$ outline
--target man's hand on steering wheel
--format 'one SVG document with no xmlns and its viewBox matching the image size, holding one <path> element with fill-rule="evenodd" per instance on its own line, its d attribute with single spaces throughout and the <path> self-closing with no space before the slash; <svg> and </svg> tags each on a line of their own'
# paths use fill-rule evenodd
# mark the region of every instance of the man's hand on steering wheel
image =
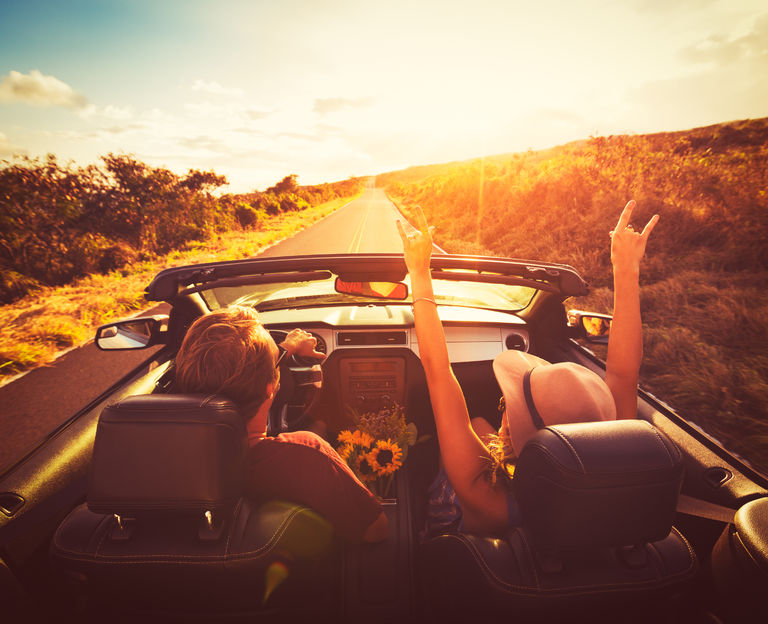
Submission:
<svg viewBox="0 0 768 624">
<path fill-rule="evenodd" d="M 279 345 L 286 350 L 289 356 L 295 355 L 312 358 L 321 362 L 326 358 L 326 354 L 316 351 L 317 342 L 316 338 L 309 333 L 301 329 L 294 329 L 289 332 L 285 338 Z"/>
</svg>

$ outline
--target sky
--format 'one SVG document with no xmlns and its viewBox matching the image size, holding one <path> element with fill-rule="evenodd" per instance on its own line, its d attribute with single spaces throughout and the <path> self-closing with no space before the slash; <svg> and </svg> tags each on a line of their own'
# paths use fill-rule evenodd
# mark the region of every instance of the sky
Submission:
<svg viewBox="0 0 768 624">
<path fill-rule="evenodd" d="M 86 165 L 109 153 L 128 153 L 145 162 L 183 174 L 190 169 L 212 170 L 228 178 L 227 192 L 262 190 L 289 174 L 297 174 L 299 184 L 314 184 L 386 172 L 414 165 L 440 163 L 494 154 L 545 148 L 590 136 L 679 130 L 733 120 L 768 116 L 768 4 L 763 0 L 533 0 L 400 1 L 329 0 L 0 0 L 0 159 L 53 153 L 61 160 Z"/>
</svg>

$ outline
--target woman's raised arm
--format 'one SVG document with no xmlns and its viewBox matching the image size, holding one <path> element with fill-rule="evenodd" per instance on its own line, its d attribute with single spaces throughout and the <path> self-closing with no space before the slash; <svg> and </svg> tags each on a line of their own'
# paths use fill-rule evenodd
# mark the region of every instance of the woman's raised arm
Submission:
<svg viewBox="0 0 768 624">
<path fill-rule="evenodd" d="M 639 268 L 649 236 L 659 219 L 658 214 L 652 217 L 641 232 L 635 232 L 629 223 L 635 204 L 633 199 L 627 203 L 621 214 L 615 229 L 611 233 L 611 257 L 614 279 L 614 310 L 609 339 L 605 380 L 614 398 L 619 419 L 635 418 L 637 414 L 637 388 L 643 351 L 639 293 Z"/>
<path fill-rule="evenodd" d="M 465 510 L 465 521 L 478 517 L 483 519 L 482 526 L 467 526 L 475 532 L 491 532 L 506 525 L 508 512 L 505 494 L 499 487 L 493 486 L 487 478 L 490 454 L 487 448 L 473 430 L 461 388 L 451 368 L 443 327 L 437 312 L 430 270 L 433 228 L 429 227 L 422 212 L 417 210 L 417 229 L 406 233 L 404 226 L 398 220 L 397 227 L 403 242 L 405 261 L 411 278 L 415 323 L 421 361 L 424 368 L 437 429 L 439 445 L 446 472 Z"/>
</svg>

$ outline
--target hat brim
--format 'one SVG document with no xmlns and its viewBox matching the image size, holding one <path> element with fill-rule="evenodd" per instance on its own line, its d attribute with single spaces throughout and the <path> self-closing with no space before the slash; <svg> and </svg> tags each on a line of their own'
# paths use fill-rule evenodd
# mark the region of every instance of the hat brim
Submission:
<svg viewBox="0 0 768 624">
<path fill-rule="evenodd" d="M 536 409 L 545 424 L 550 425 L 616 419 L 615 401 L 609 388 L 598 374 L 585 367 L 573 362 L 550 363 L 536 356 L 517 351 L 505 351 L 494 359 L 493 369 L 504 396 L 506 409 L 504 415 L 510 443 L 518 456 L 524 445 L 536 433 L 537 428 L 532 419 L 523 388 L 523 379 L 527 371 L 533 368 L 539 369 L 531 375 L 531 391 Z"/>
<path fill-rule="evenodd" d="M 533 368 L 550 365 L 546 360 L 526 352 L 514 350 L 509 350 L 503 352 L 493 360 L 493 371 L 503 394 L 506 408 L 503 417 L 506 421 L 509 439 L 515 453 L 519 455 L 523 445 L 536 431 L 527 408 L 523 388 L 523 378 L 526 372 Z"/>
</svg>

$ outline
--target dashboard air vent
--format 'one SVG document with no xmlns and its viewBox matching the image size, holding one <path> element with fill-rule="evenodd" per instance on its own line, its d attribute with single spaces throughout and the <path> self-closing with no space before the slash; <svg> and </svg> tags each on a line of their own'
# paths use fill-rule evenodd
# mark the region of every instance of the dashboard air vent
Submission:
<svg viewBox="0 0 768 624">
<path fill-rule="evenodd" d="M 338 346 L 367 346 L 390 345 L 403 345 L 407 344 L 407 336 L 405 331 L 388 332 L 378 331 L 370 332 L 339 332 L 338 337 Z"/>
</svg>

